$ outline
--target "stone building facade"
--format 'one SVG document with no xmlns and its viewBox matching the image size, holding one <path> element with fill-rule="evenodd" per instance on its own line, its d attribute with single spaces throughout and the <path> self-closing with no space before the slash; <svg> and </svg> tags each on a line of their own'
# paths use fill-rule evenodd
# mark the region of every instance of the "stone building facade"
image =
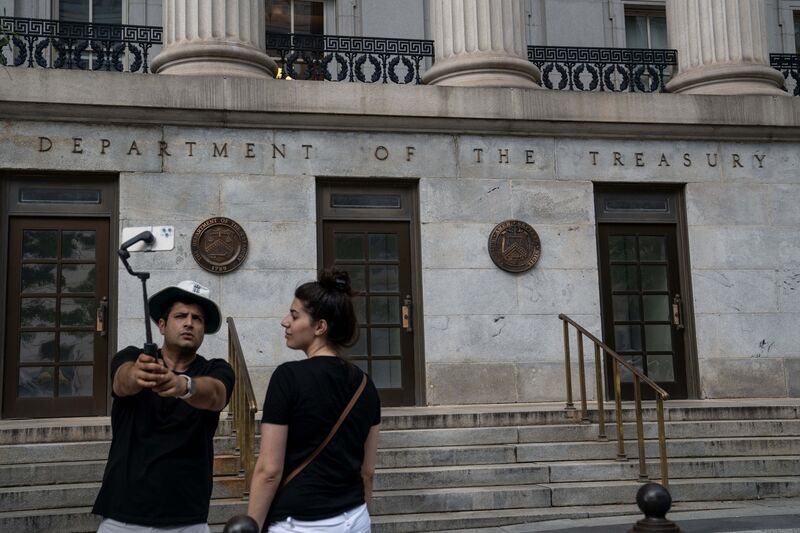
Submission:
<svg viewBox="0 0 800 533">
<path fill-rule="evenodd" d="M 394 2 L 325 2 L 325 29 L 433 38 L 436 57 L 419 86 L 274 79 L 279 65 L 265 51 L 262 1 L 220 0 L 221 10 L 189 9 L 176 18 L 179 0 L 128 2 L 126 22 L 165 26 L 164 45 L 152 63 L 157 75 L 4 67 L 0 100 L 0 151 L 3 248 L 0 252 L 3 284 L 3 417 L 105 414 L 110 405 L 106 381 L 108 357 L 118 348 L 143 342 L 140 285 L 115 260 L 125 227 L 172 226 L 175 233 L 172 251 L 132 254 L 132 266 L 151 272 L 150 290 L 188 278 L 209 286 L 226 316 L 234 317 L 258 398 L 277 364 L 299 356 L 285 348 L 280 323 L 297 285 L 333 263 L 349 270 L 361 290 L 362 336 L 351 355 L 372 374 L 389 406 L 551 401 L 564 399 L 562 312 L 595 333 L 679 398 L 796 397 L 800 394 L 800 169 L 798 100 L 783 90 L 783 75 L 769 67 L 767 53 L 794 50 L 790 35 L 775 30 L 776 20 L 791 19 L 792 2 L 728 0 L 703 9 L 693 2 L 669 0 L 664 11 L 671 46 L 679 60 L 664 93 L 569 92 L 542 89 L 542 72 L 526 58 L 527 45 L 624 46 L 626 9 L 664 9 L 663 2 L 430 0 L 396 18 L 410 17 L 409 35 L 384 25 Z M 204 271 L 192 255 L 192 236 L 209 220 L 236 223 L 248 237 L 247 255 L 239 269 L 224 273 Z M 542 255 L 532 269 L 514 274 L 496 267 L 486 244 L 495 226 L 507 220 L 521 220 L 537 231 Z M 227 334 L 207 337 L 204 353 L 227 354 Z M 46 12 L 18 12 L 50 2 L 3 2 L 19 16 L 51 16 Z M 586 31 L 554 31 L 574 24 L 578 12 Z"/>
</svg>

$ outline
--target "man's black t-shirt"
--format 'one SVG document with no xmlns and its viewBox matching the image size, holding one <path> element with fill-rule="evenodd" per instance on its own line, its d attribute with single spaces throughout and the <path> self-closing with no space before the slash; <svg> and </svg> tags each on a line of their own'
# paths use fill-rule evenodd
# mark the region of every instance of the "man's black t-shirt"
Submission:
<svg viewBox="0 0 800 533">
<path fill-rule="evenodd" d="M 271 378 L 264 403 L 262 423 L 289 425 L 284 470 L 285 477 L 304 461 L 326 437 L 349 402 L 362 380 L 363 372 L 355 366 L 337 357 L 320 356 L 282 364 L 276 369 Z M 364 503 L 364 490 L 361 471 L 364 455 L 364 443 L 371 427 L 380 423 L 380 405 L 377 390 L 369 379 L 365 390 L 333 438 L 324 449 L 300 474 L 277 492 L 264 525 L 291 517 L 300 520 L 319 520 L 335 516 Z"/>
<path fill-rule="evenodd" d="M 126 398 L 114 395 L 111 419 L 113 437 L 102 485 L 92 512 L 105 517 L 128 523 L 156 527 L 174 526 L 207 522 L 213 475 L 213 437 L 218 424 L 219 413 L 195 408 L 176 398 L 162 398 L 148 388 Z M 198 354 L 185 374 L 191 377 L 210 376 L 224 383 L 229 400 L 234 384 L 234 373 L 229 364 L 221 359 L 206 359 Z M 123 363 L 136 361 L 142 349 L 131 346 L 117 353 L 111 361 L 111 383 L 116 372 Z"/>
</svg>

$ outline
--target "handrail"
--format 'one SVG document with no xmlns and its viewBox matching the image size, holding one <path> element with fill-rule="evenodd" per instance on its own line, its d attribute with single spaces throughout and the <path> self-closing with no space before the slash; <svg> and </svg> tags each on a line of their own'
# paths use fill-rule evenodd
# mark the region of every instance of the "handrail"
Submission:
<svg viewBox="0 0 800 533">
<path fill-rule="evenodd" d="M 576 330 L 576 337 L 578 352 L 579 377 L 581 400 L 580 418 L 583 423 L 589 423 L 587 404 L 583 337 L 586 336 L 594 345 L 598 424 L 598 440 L 607 440 L 605 429 L 603 366 L 601 362 L 601 352 L 612 358 L 617 444 L 617 460 L 623 461 L 627 460 L 624 444 L 624 434 L 623 430 L 620 365 L 632 372 L 633 380 L 639 466 L 639 481 L 648 481 L 644 440 L 644 430 L 642 404 L 641 383 L 648 385 L 656 394 L 656 403 L 659 449 L 661 484 L 668 487 L 668 471 L 665 430 L 664 403 L 670 396 L 667 392 L 637 368 L 628 363 L 618 353 L 565 314 L 559 314 L 559 318 L 563 323 L 566 388 L 567 397 L 566 410 L 576 410 L 573 401 L 569 330 L 571 324 Z"/>
<path fill-rule="evenodd" d="M 236 437 L 236 449 L 239 456 L 239 476 L 244 477 L 245 483 L 243 496 L 247 498 L 255 465 L 255 438 L 256 426 L 255 417 L 258 409 L 252 385 L 243 352 L 233 318 L 228 316 L 228 357 L 235 374 L 235 385 L 229 406 L 229 415 L 233 420 L 233 431 Z"/>
</svg>

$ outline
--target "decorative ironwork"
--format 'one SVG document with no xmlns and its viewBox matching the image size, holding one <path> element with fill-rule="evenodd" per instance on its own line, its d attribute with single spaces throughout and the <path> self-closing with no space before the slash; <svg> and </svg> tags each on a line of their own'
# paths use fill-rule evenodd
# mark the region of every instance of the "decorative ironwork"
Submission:
<svg viewBox="0 0 800 533">
<path fill-rule="evenodd" d="M 785 81 L 784 86 L 788 93 L 794 96 L 800 96 L 800 57 L 796 54 L 770 54 L 770 65 L 777 70 L 783 75 Z"/>
<path fill-rule="evenodd" d="M 149 73 L 148 57 L 151 47 L 162 43 L 162 27 L 84 23 L 13 17 L 0 17 L 0 36 L 6 36 L 6 41 L 0 41 L 0 61 L 10 66 L 20 66 L 62 69 L 100 70 Z"/>
<path fill-rule="evenodd" d="M 266 33 L 266 50 L 276 58 L 281 70 L 281 77 L 296 79 L 374 83 L 419 84 L 424 66 L 423 59 L 434 57 L 433 40 L 398 39 L 327 35 Z"/>
<path fill-rule="evenodd" d="M 670 74 L 669 67 L 677 65 L 677 51 L 669 49 L 595 48 L 569 47 L 529 46 L 528 51 L 528 59 L 539 68 L 542 78 L 542 85 L 549 89 L 587 91 L 634 92 L 664 92 L 666 81 Z"/>
</svg>

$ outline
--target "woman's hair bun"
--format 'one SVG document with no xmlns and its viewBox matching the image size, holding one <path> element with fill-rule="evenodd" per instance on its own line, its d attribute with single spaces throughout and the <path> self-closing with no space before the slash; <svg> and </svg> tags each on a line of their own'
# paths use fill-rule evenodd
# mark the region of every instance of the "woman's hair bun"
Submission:
<svg viewBox="0 0 800 533">
<path fill-rule="evenodd" d="M 350 277 L 346 271 L 342 271 L 330 269 L 325 269 L 319 276 L 318 281 L 321 286 L 327 290 L 335 290 L 347 294 L 348 296 L 352 293 Z"/>
</svg>

